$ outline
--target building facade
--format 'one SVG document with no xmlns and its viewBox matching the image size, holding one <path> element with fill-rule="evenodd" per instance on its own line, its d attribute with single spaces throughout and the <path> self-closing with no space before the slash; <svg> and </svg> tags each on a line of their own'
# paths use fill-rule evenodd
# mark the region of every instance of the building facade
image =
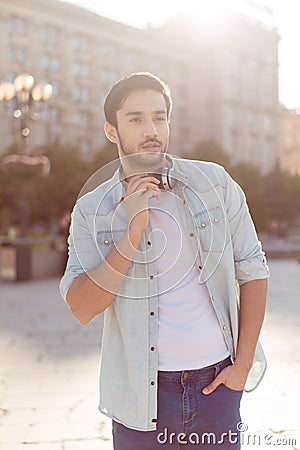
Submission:
<svg viewBox="0 0 300 450">
<path fill-rule="evenodd" d="M 199 141 L 214 140 L 220 143 L 230 154 L 234 162 L 253 162 L 265 172 L 272 169 L 280 157 L 278 86 L 278 63 L 277 58 L 278 36 L 275 30 L 239 14 L 229 13 L 222 18 L 222 23 L 213 29 L 200 28 L 195 19 L 184 14 L 177 16 L 159 28 L 137 29 L 105 18 L 73 5 L 55 0 L 0 0 L 0 81 L 12 81 L 15 76 L 23 72 L 31 73 L 38 82 L 47 82 L 53 85 L 53 96 L 31 124 L 30 147 L 57 141 L 78 145 L 87 157 L 102 147 L 106 143 L 103 131 L 104 119 L 102 109 L 104 99 L 110 85 L 119 78 L 134 71 L 149 71 L 155 73 L 167 82 L 172 90 L 174 106 L 171 128 L 170 153 L 185 156 Z M 12 117 L 12 105 L 0 103 L 0 152 L 18 138 L 18 120 Z"/>
<path fill-rule="evenodd" d="M 293 175 L 298 174 L 300 177 L 300 110 L 298 109 L 296 110 L 283 110 L 281 118 L 281 162 L 281 167 L 284 171 L 288 172 Z"/>
</svg>

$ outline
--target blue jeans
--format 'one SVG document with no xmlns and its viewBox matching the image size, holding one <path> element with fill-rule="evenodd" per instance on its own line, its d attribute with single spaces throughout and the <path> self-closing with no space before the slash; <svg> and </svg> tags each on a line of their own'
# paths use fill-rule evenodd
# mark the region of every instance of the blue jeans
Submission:
<svg viewBox="0 0 300 450">
<path fill-rule="evenodd" d="M 201 369 L 170 372 L 164 371 L 158 371 L 158 404 L 157 431 L 139 431 L 128 428 L 113 420 L 113 432 L 114 450 L 145 450 L 186 449 L 190 450 L 198 448 L 205 449 L 219 448 L 223 450 L 240 450 L 239 435 L 237 424 L 241 420 L 239 411 L 242 392 L 233 390 L 222 384 L 212 393 L 204 396 L 202 389 L 212 381 L 224 367 L 232 364 L 230 357 L 220 362 Z"/>
</svg>

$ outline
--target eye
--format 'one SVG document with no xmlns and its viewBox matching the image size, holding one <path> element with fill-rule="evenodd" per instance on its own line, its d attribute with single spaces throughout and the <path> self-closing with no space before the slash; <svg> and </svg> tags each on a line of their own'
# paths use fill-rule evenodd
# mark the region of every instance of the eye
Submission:
<svg viewBox="0 0 300 450">
<path fill-rule="evenodd" d="M 157 116 L 156 121 L 162 122 L 165 122 L 166 121 L 166 117 L 162 116 L 158 117 Z"/>
<path fill-rule="evenodd" d="M 142 120 L 138 117 L 133 117 L 135 118 L 132 118 L 128 121 L 131 123 L 136 123 L 141 121 Z"/>
</svg>

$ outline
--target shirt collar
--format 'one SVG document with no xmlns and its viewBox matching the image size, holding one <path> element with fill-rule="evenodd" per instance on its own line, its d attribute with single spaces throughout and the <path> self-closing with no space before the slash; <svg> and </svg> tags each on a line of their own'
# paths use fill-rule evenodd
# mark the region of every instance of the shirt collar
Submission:
<svg viewBox="0 0 300 450">
<path fill-rule="evenodd" d="M 111 179 L 113 200 L 114 204 L 119 203 L 123 200 L 127 187 L 127 182 L 125 182 L 121 163 Z M 178 181 L 187 186 L 189 177 L 188 174 L 180 170 L 178 163 L 178 159 L 179 160 L 183 159 L 169 154 L 167 154 L 166 157 L 171 164 L 170 170 L 170 174 L 178 183 Z"/>
</svg>

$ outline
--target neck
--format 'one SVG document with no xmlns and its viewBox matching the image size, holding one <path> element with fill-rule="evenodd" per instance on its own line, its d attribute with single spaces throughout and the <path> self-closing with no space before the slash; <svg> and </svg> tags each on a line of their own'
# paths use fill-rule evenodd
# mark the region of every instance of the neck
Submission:
<svg viewBox="0 0 300 450">
<path fill-rule="evenodd" d="M 122 172 L 122 176 L 128 178 L 132 176 L 140 174 L 153 173 L 164 167 L 171 167 L 172 163 L 171 162 L 165 153 L 164 153 L 157 163 L 151 164 L 143 164 L 142 161 L 137 161 L 133 158 L 127 157 L 120 158 L 121 162 Z"/>
</svg>

